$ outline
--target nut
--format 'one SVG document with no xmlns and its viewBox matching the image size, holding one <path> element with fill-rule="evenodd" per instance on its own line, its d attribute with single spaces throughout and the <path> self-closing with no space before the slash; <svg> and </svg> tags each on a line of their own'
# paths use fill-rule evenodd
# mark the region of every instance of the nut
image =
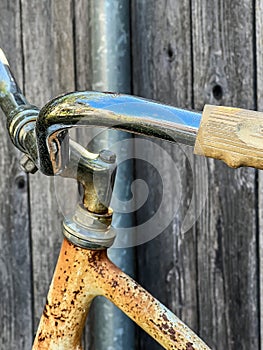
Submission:
<svg viewBox="0 0 263 350">
<path fill-rule="evenodd" d="M 26 154 L 24 154 L 20 160 L 20 166 L 21 168 L 24 172 L 34 174 L 38 169 L 37 167 L 30 157 Z"/>
</svg>

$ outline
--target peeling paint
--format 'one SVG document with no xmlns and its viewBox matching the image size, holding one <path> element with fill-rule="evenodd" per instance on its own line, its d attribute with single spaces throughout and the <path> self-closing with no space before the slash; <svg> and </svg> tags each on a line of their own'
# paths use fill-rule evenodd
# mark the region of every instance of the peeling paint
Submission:
<svg viewBox="0 0 263 350">
<path fill-rule="evenodd" d="M 125 313 L 166 349 L 191 350 L 209 350 L 209 347 L 178 318 L 135 281 L 124 273 L 108 259 L 106 250 L 97 251 L 79 248 L 65 239 L 63 243 L 60 255 L 39 327 L 32 350 L 43 349 L 63 350 L 70 349 L 81 349 L 81 337 L 90 305 L 94 297 L 98 295 L 103 295 L 111 301 Z"/>
</svg>

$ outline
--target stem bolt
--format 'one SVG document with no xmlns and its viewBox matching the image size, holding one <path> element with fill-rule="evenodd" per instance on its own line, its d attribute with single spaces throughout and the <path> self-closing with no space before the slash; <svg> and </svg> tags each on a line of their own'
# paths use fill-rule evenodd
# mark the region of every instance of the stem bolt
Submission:
<svg viewBox="0 0 263 350">
<path fill-rule="evenodd" d="M 20 166 L 21 168 L 24 172 L 34 174 L 38 169 L 37 167 L 30 157 L 26 154 L 24 154 L 20 160 Z"/>
<path fill-rule="evenodd" d="M 116 160 L 116 154 L 113 152 L 112 151 L 104 149 L 99 152 L 99 156 L 101 160 L 107 163 L 114 164 Z"/>
</svg>

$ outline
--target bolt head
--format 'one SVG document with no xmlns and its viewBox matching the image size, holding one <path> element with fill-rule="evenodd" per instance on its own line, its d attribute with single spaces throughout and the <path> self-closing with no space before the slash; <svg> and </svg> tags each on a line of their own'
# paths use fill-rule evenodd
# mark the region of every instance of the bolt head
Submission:
<svg viewBox="0 0 263 350">
<path fill-rule="evenodd" d="M 113 152 L 112 151 L 103 149 L 99 152 L 99 156 L 102 161 L 112 164 L 114 164 L 116 160 L 116 154 Z"/>
<path fill-rule="evenodd" d="M 21 168 L 24 172 L 34 174 L 38 169 L 35 164 L 28 155 L 24 154 L 20 160 L 20 166 Z"/>
</svg>

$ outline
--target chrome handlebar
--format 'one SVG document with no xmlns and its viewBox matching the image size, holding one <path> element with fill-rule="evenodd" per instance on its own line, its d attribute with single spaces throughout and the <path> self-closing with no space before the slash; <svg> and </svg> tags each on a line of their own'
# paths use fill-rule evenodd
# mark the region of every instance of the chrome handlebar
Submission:
<svg viewBox="0 0 263 350">
<path fill-rule="evenodd" d="M 115 166 L 115 157 L 104 150 L 99 154 L 92 154 L 83 147 L 69 138 L 68 131 L 71 127 L 97 126 L 118 129 L 138 134 L 190 145 L 194 145 L 201 118 L 201 114 L 192 111 L 188 111 L 134 96 L 95 92 L 74 92 L 56 98 L 47 104 L 40 110 L 36 107 L 29 104 L 19 88 L 11 72 L 6 58 L 1 49 L 0 54 L 0 105 L 6 115 L 9 134 L 15 146 L 25 153 L 29 160 L 44 174 L 49 176 L 58 175 L 77 179 L 84 187 L 84 206 L 91 212 L 99 214 L 107 214 L 110 201 L 109 188 L 112 184 L 112 176 Z M 100 199 L 93 185 L 93 172 L 99 173 Z M 108 194 L 103 197 L 101 201 L 101 193 Z"/>
<path fill-rule="evenodd" d="M 0 54 L 0 105 L 6 116 L 10 136 L 15 146 L 25 153 L 27 153 L 45 175 L 52 175 L 61 174 L 68 165 L 70 160 L 70 148 L 71 143 L 68 137 L 67 129 L 80 126 L 98 126 L 118 129 L 134 133 L 163 139 L 174 142 L 178 142 L 190 145 L 194 145 L 201 118 L 201 114 L 195 112 L 180 109 L 167 105 L 134 96 L 95 92 L 75 92 L 58 97 L 47 104 L 39 111 L 35 106 L 29 104 L 19 88 L 11 72 L 6 57 L 1 49 Z"/>
<path fill-rule="evenodd" d="M 69 148 L 66 130 L 73 127 L 96 126 L 118 129 L 134 133 L 163 139 L 174 142 L 178 142 L 190 145 L 194 145 L 195 140 L 201 117 L 201 114 L 176 108 L 134 96 L 95 92 L 74 92 L 57 98 L 50 102 L 42 108 L 36 123 L 36 132 L 38 147 L 41 151 L 39 155 L 41 171 L 47 175 L 58 174 L 67 166 L 67 162 L 66 158 L 69 153 Z"/>
</svg>

